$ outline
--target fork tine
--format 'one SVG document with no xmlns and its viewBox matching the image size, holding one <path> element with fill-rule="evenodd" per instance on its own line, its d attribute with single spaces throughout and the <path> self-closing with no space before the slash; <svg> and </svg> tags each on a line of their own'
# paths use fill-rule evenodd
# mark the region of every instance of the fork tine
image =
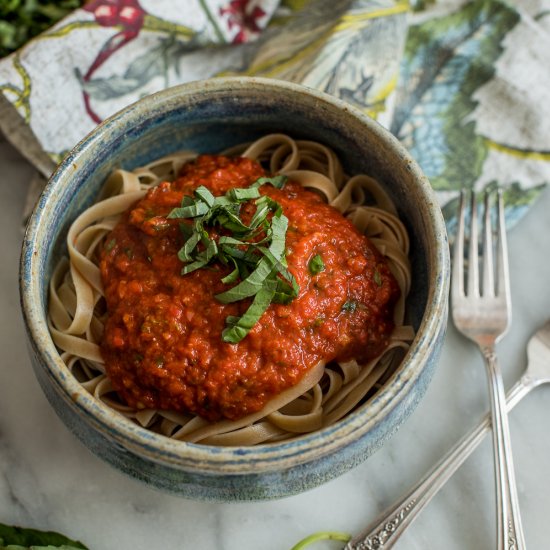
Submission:
<svg viewBox="0 0 550 550">
<path fill-rule="evenodd" d="M 488 191 L 486 191 L 484 199 L 484 230 L 483 253 L 483 278 L 482 295 L 491 297 L 495 295 L 494 282 L 493 249 L 491 214 L 490 195 Z"/>
<path fill-rule="evenodd" d="M 454 246 L 453 262 L 454 268 L 452 272 L 452 297 L 453 303 L 457 303 L 457 299 L 464 296 L 464 248 L 465 204 L 465 195 L 464 191 L 461 191 L 458 215 L 458 222 Z"/>
<path fill-rule="evenodd" d="M 508 258 L 507 243 L 503 202 L 502 191 L 498 190 L 497 198 L 498 220 L 498 248 L 497 271 L 497 296 L 505 297 L 507 304 L 510 304 L 510 290 L 509 275 Z"/>
<path fill-rule="evenodd" d="M 468 281 L 466 293 L 470 296 L 479 296 L 479 278 L 478 255 L 478 248 L 477 207 L 476 203 L 475 192 L 471 191 L 471 205 L 470 234 L 468 261 Z"/>
</svg>

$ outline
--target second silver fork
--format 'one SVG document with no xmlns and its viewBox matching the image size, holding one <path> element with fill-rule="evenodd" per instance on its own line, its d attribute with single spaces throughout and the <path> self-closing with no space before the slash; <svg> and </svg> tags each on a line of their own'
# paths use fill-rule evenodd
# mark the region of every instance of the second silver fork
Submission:
<svg viewBox="0 0 550 550">
<path fill-rule="evenodd" d="M 478 345 L 485 360 L 489 380 L 497 497 L 497 546 L 499 550 L 523 550 L 525 546 L 516 487 L 503 381 L 494 346 L 508 329 L 511 316 L 511 302 L 509 285 L 506 235 L 501 191 L 497 192 L 497 237 L 496 242 L 497 260 L 496 271 L 493 264 L 493 236 L 489 193 L 485 194 L 484 227 L 482 249 L 482 284 L 480 288 L 477 208 L 474 194 L 472 193 L 470 213 L 470 228 L 467 269 L 464 262 L 465 220 L 466 203 L 464 193 L 461 197 L 457 234 L 454 249 L 451 295 L 453 321 L 458 330 Z M 467 284 L 464 286 L 464 275 L 467 270 Z"/>
</svg>

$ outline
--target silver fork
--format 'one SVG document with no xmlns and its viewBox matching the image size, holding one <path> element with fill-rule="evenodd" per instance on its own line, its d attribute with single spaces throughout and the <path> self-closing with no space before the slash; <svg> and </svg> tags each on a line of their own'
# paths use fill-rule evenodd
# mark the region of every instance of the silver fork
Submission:
<svg viewBox="0 0 550 550">
<path fill-rule="evenodd" d="M 497 500 L 497 549 L 520 550 L 526 548 L 522 528 L 513 465 L 511 444 L 503 383 L 494 345 L 507 332 L 511 317 L 511 303 L 509 283 L 507 249 L 502 196 L 500 189 L 497 193 L 497 231 L 496 246 L 497 254 L 496 271 L 493 264 L 493 235 L 491 219 L 490 194 L 485 194 L 482 254 L 482 284 L 480 289 L 477 209 L 474 192 L 471 196 L 469 245 L 466 290 L 464 283 L 465 202 L 464 192 L 461 196 L 457 234 L 454 249 L 451 292 L 453 321 L 457 329 L 465 336 L 477 344 L 485 360 L 489 381 Z"/>
<path fill-rule="evenodd" d="M 478 446 L 491 429 L 490 416 L 486 415 L 479 424 L 466 435 L 406 494 L 378 517 L 359 535 L 355 537 L 345 546 L 344 550 L 370 550 L 381 549 L 388 550 L 393 547 L 400 537 L 448 480 Z M 548 321 L 530 338 L 527 348 L 528 362 L 527 367 L 520 378 L 507 394 L 507 406 L 508 412 L 535 388 L 544 384 L 550 384 L 550 321 Z"/>
</svg>

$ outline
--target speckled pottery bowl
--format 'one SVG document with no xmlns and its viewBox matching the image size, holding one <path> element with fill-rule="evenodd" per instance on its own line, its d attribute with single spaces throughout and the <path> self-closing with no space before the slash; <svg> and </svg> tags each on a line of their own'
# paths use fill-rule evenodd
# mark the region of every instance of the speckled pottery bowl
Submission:
<svg viewBox="0 0 550 550">
<path fill-rule="evenodd" d="M 430 185 L 415 162 L 391 134 L 348 104 L 308 88 L 273 80 L 250 78 L 220 78 L 176 87 L 140 100 L 104 122 L 75 147 L 52 176 L 30 219 L 22 250 L 20 289 L 34 371 L 49 401 L 72 432 L 97 455 L 125 473 L 158 488 L 187 497 L 218 500 L 256 500 L 282 497 L 304 491 L 338 476 L 366 459 L 396 431 L 424 395 L 438 359 L 446 326 L 449 271 L 448 245 L 443 219 Z M 174 441 L 141 428 L 96 400 L 83 389 L 61 360 L 49 334 L 46 318 L 48 284 L 54 263 L 65 250 L 64 238 L 70 222 L 93 201 L 108 174 L 118 166 L 129 170 L 177 150 L 190 149 L 202 152 L 216 152 L 235 144 L 256 138 L 271 131 L 327 143 L 339 154 L 348 173 L 369 173 L 384 183 L 411 235 L 413 281 L 407 307 L 417 335 L 408 353 L 388 384 L 369 402 L 333 426 L 291 441 L 250 447 L 217 447 Z"/>
</svg>

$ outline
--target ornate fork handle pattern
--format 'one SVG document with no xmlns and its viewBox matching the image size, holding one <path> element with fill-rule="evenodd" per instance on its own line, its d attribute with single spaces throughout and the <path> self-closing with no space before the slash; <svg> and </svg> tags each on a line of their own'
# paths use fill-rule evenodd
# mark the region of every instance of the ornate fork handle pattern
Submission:
<svg viewBox="0 0 550 550">
<path fill-rule="evenodd" d="M 375 532 L 356 542 L 352 541 L 345 546 L 344 550 L 378 550 L 382 548 L 388 548 L 387 544 L 391 539 L 394 534 L 398 532 L 399 527 L 407 517 L 409 513 L 413 508 L 416 500 L 414 498 L 396 512 L 392 518 L 385 518 L 383 524 L 379 528 L 375 528 Z"/>
<path fill-rule="evenodd" d="M 355 537 L 346 545 L 344 550 L 362 550 L 372 548 L 380 548 L 388 550 L 396 543 L 401 535 L 427 505 L 431 499 L 478 446 L 491 429 L 490 416 L 486 415 L 481 422 L 460 440 L 410 491 L 383 513 L 361 534 Z M 550 320 L 531 337 L 527 348 L 528 366 L 522 376 L 509 391 L 506 397 L 507 410 L 511 411 L 519 402 L 535 388 L 543 384 L 550 384 Z M 507 525 L 509 546 L 506 550 L 519 550 L 517 539 L 513 538 L 513 523 L 509 520 Z M 386 527 L 391 523 L 391 528 Z"/>
<path fill-rule="evenodd" d="M 407 527 L 411 524 L 439 490 L 462 464 L 490 431 L 490 418 L 487 414 L 480 424 L 476 427 L 454 446 L 418 483 L 411 491 L 378 518 L 361 534 L 354 538 L 345 546 L 344 550 L 360 550 L 381 549 L 388 550 L 393 547 Z M 540 381 L 525 374 L 514 386 L 507 395 L 507 405 L 509 411 L 526 396 Z M 517 550 L 516 541 L 509 537 L 513 544 L 506 550 Z M 391 523 L 393 527 L 386 528 Z"/>
<path fill-rule="evenodd" d="M 503 384 L 497 357 L 493 344 L 479 346 L 486 362 L 491 380 L 489 384 L 492 403 L 492 415 L 494 426 L 492 431 L 496 460 L 499 464 L 497 471 L 499 478 L 496 484 L 497 492 L 497 503 L 499 511 L 497 518 L 499 524 L 497 532 L 498 539 L 498 548 L 504 548 L 508 550 L 520 550 L 525 548 L 525 544 L 522 529 L 517 495 L 510 437 L 506 407 L 506 402 Z"/>
</svg>

